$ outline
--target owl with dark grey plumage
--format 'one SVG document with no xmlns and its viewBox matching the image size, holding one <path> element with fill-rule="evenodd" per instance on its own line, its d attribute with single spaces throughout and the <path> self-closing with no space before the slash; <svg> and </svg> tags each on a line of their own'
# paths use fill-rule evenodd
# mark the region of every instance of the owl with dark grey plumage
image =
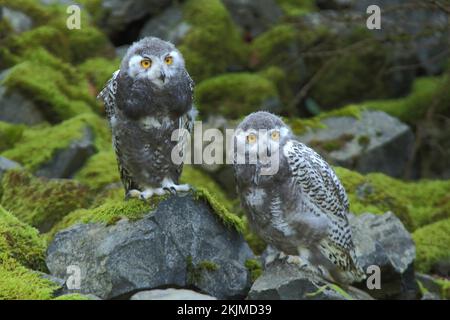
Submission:
<svg viewBox="0 0 450 320">
<path fill-rule="evenodd" d="M 121 63 L 120 70 L 116 71 L 98 96 L 104 103 L 111 130 L 121 178 L 127 197 L 138 197 L 142 199 L 147 199 L 154 195 L 161 195 L 167 192 L 187 191 L 191 188 L 187 185 L 179 185 L 178 181 L 182 168 L 182 163 L 173 163 L 171 155 L 172 151 L 179 141 L 171 139 L 175 129 L 192 130 L 195 112 L 192 106 L 194 84 L 185 68 L 185 64 L 182 54 L 173 44 L 154 37 L 147 37 L 133 44 L 128 50 Z"/>
</svg>

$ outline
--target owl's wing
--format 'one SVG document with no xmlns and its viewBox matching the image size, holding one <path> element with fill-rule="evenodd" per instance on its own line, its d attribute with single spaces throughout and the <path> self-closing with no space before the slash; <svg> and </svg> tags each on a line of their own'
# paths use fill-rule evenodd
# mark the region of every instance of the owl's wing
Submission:
<svg viewBox="0 0 450 320">
<path fill-rule="evenodd" d="M 105 111 L 109 121 L 114 114 L 115 114 L 116 102 L 117 82 L 117 78 L 119 74 L 120 70 L 116 70 L 112 75 L 112 76 L 107 82 L 104 87 L 98 95 L 97 98 L 98 99 L 103 101 L 105 105 Z"/>
<path fill-rule="evenodd" d="M 98 95 L 97 98 L 104 102 L 106 114 L 110 124 L 112 119 L 116 114 L 116 102 L 117 84 L 117 80 L 120 70 L 118 70 L 113 73 L 111 78 L 107 82 L 104 87 Z M 118 166 L 119 171 L 121 179 L 127 193 L 131 190 L 137 188 L 137 185 L 133 182 L 131 174 L 129 172 L 123 164 L 122 159 L 121 142 L 118 136 L 113 134 L 113 144 L 116 155 Z"/>
<path fill-rule="evenodd" d="M 314 206 L 318 214 L 325 214 L 330 221 L 328 232 L 328 237 L 320 243 L 322 253 L 335 264 L 341 267 L 344 271 L 348 271 L 358 279 L 363 278 L 362 270 L 357 266 L 351 230 L 348 220 L 347 214 L 349 209 L 349 204 L 347 196 L 343 187 L 334 171 L 321 156 L 312 149 L 301 143 L 294 140 L 289 140 L 282 150 L 288 161 L 289 166 L 294 182 L 298 188 L 301 197 Z"/>
</svg>

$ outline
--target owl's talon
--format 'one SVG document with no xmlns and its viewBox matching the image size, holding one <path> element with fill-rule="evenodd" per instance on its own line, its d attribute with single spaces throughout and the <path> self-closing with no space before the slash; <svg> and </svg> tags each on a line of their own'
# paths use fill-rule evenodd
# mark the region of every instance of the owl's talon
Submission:
<svg viewBox="0 0 450 320">
<path fill-rule="evenodd" d="M 154 190 L 152 189 L 145 189 L 142 193 L 141 191 L 139 198 L 142 200 L 146 200 L 150 199 L 153 195 L 154 194 Z"/>
</svg>

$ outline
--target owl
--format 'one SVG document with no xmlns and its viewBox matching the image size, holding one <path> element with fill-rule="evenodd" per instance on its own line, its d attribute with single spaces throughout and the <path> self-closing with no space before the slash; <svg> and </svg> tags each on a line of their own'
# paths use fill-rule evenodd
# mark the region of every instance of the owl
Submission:
<svg viewBox="0 0 450 320">
<path fill-rule="evenodd" d="M 120 69 L 115 72 L 98 96 L 104 103 L 112 134 L 113 146 L 115 150 L 122 183 L 126 192 L 126 197 L 137 197 L 143 199 L 147 199 L 154 195 L 161 195 L 167 192 L 188 191 L 190 186 L 177 184 L 182 168 L 182 163 L 172 161 L 172 151 L 182 139 L 186 138 L 181 132 L 189 132 L 192 128 L 195 115 L 195 110 L 192 105 L 194 84 L 185 68 L 185 64 L 182 54 L 173 44 L 154 37 L 147 37 L 131 45 L 121 63 Z M 180 129 L 178 139 L 171 139 L 175 129 Z"/>
<path fill-rule="evenodd" d="M 346 284 L 364 279 L 365 275 L 357 262 L 351 231 L 348 220 L 349 204 L 345 190 L 331 167 L 312 149 L 296 140 L 289 127 L 278 117 L 270 113 L 261 111 L 248 115 L 239 125 L 235 133 L 235 146 L 240 143 L 244 145 L 241 149 L 241 159 L 246 160 L 238 162 L 236 147 L 233 167 L 236 180 L 237 191 L 251 227 L 264 241 L 290 257 L 295 257 L 302 266 L 308 266 L 321 276 L 337 283 Z M 277 164 L 276 170 L 269 174 L 270 170 L 262 171 L 271 164 L 266 160 L 261 162 L 263 154 L 270 155 Z M 250 161 L 250 154 L 256 154 L 254 162 Z"/>
</svg>

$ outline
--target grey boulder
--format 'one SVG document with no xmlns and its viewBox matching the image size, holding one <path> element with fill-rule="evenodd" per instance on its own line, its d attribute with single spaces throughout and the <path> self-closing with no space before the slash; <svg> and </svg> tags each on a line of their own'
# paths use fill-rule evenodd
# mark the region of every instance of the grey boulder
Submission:
<svg viewBox="0 0 450 320">
<path fill-rule="evenodd" d="M 179 289 L 169 288 L 167 289 L 159 289 L 143 291 L 137 293 L 132 296 L 129 300 L 216 300 L 216 298 L 208 295 L 202 294 L 191 290 L 183 289 Z"/>
<path fill-rule="evenodd" d="M 372 298 L 365 293 L 355 288 L 348 288 L 345 291 L 335 286 L 316 275 L 302 269 L 297 265 L 280 260 L 276 260 L 268 265 L 264 272 L 254 283 L 248 295 L 248 300 L 354 300 L 371 300 Z"/>
<path fill-rule="evenodd" d="M 173 196 L 159 203 L 157 208 L 136 221 L 121 220 L 114 225 L 107 225 L 98 223 L 78 224 L 57 234 L 49 247 L 46 262 L 49 270 L 55 276 L 66 279 L 68 266 L 77 266 L 81 273 L 80 293 L 93 294 L 103 299 L 118 298 L 127 298 L 138 291 L 168 287 L 195 289 L 199 291 L 221 299 L 245 297 L 250 287 L 250 274 L 245 265 L 246 260 L 255 257 L 242 236 L 236 230 L 226 226 L 203 200 L 196 200 L 192 194 Z"/>
<path fill-rule="evenodd" d="M 94 134 L 90 128 L 86 126 L 83 131 L 84 133 L 81 139 L 75 140 L 66 147 L 55 154 L 50 161 L 40 166 L 40 168 L 34 173 L 38 176 L 50 178 L 69 178 L 84 165 L 88 158 L 96 152 L 94 141 Z"/>
<path fill-rule="evenodd" d="M 267 30 L 279 21 L 282 16 L 282 11 L 275 0 L 261 0 L 257 1 L 247 0 L 222 0 L 228 10 L 234 22 L 242 29 L 244 33 L 249 33 L 250 37 L 255 37 Z"/>
<path fill-rule="evenodd" d="M 0 121 L 3 121 L 11 123 L 33 125 L 45 121 L 45 118 L 37 106 L 30 100 L 17 91 L 7 89 L 2 83 L 11 69 L 8 69 L 0 73 Z"/>
<path fill-rule="evenodd" d="M 371 266 L 379 267 L 381 284 L 380 289 L 369 289 L 365 281 L 358 287 L 366 291 L 375 298 L 386 299 L 413 299 L 417 298 L 418 290 L 414 274 L 414 268 L 413 264 L 416 256 L 415 245 L 410 234 L 405 228 L 401 221 L 391 211 L 381 215 L 376 215 L 367 213 L 356 217 L 351 215 L 350 220 L 356 252 L 359 262 L 365 271 Z"/>
<path fill-rule="evenodd" d="M 1 182 L 3 175 L 6 171 L 10 170 L 17 169 L 21 168 L 20 164 L 19 164 L 16 162 L 8 159 L 4 157 L 0 156 L 0 182 Z"/>
<path fill-rule="evenodd" d="M 172 3 L 172 0 L 130 0 L 126 1 L 118 0 L 101 0 L 101 10 L 105 13 L 102 22 L 102 26 L 108 33 L 112 33 L 125 30 L 127 26 L 148 16 L 155 15 Z"/>
<path fill-rule="evenodd" d="M 348 116 L 330 117 L 323 120 L 324 128 L 314 129 L 298 137 L 298 139 L 313 148 L 333 164 L 341 166 L 364 173 L 375 172 L 380 172 L 396 177 L 402 177 L 413 153 L 414 143 L 414 135 L 409 127 L 397 119 L 381 111 L 362 111 L 360 119 Z"/>
<path fill-rule="evenodd" d="M 149 36 L 157 37 L 173 43 L 173 44 L 178 45 L 190 29 L 190 25 L 183 20 L 183 13 L 181 7 L 177 4 L 166 9 L 161 13 L 149 19 L 145 24 L 142 29 L 140 33 L 140 38 L 143 38 Z"/>
</svg>

